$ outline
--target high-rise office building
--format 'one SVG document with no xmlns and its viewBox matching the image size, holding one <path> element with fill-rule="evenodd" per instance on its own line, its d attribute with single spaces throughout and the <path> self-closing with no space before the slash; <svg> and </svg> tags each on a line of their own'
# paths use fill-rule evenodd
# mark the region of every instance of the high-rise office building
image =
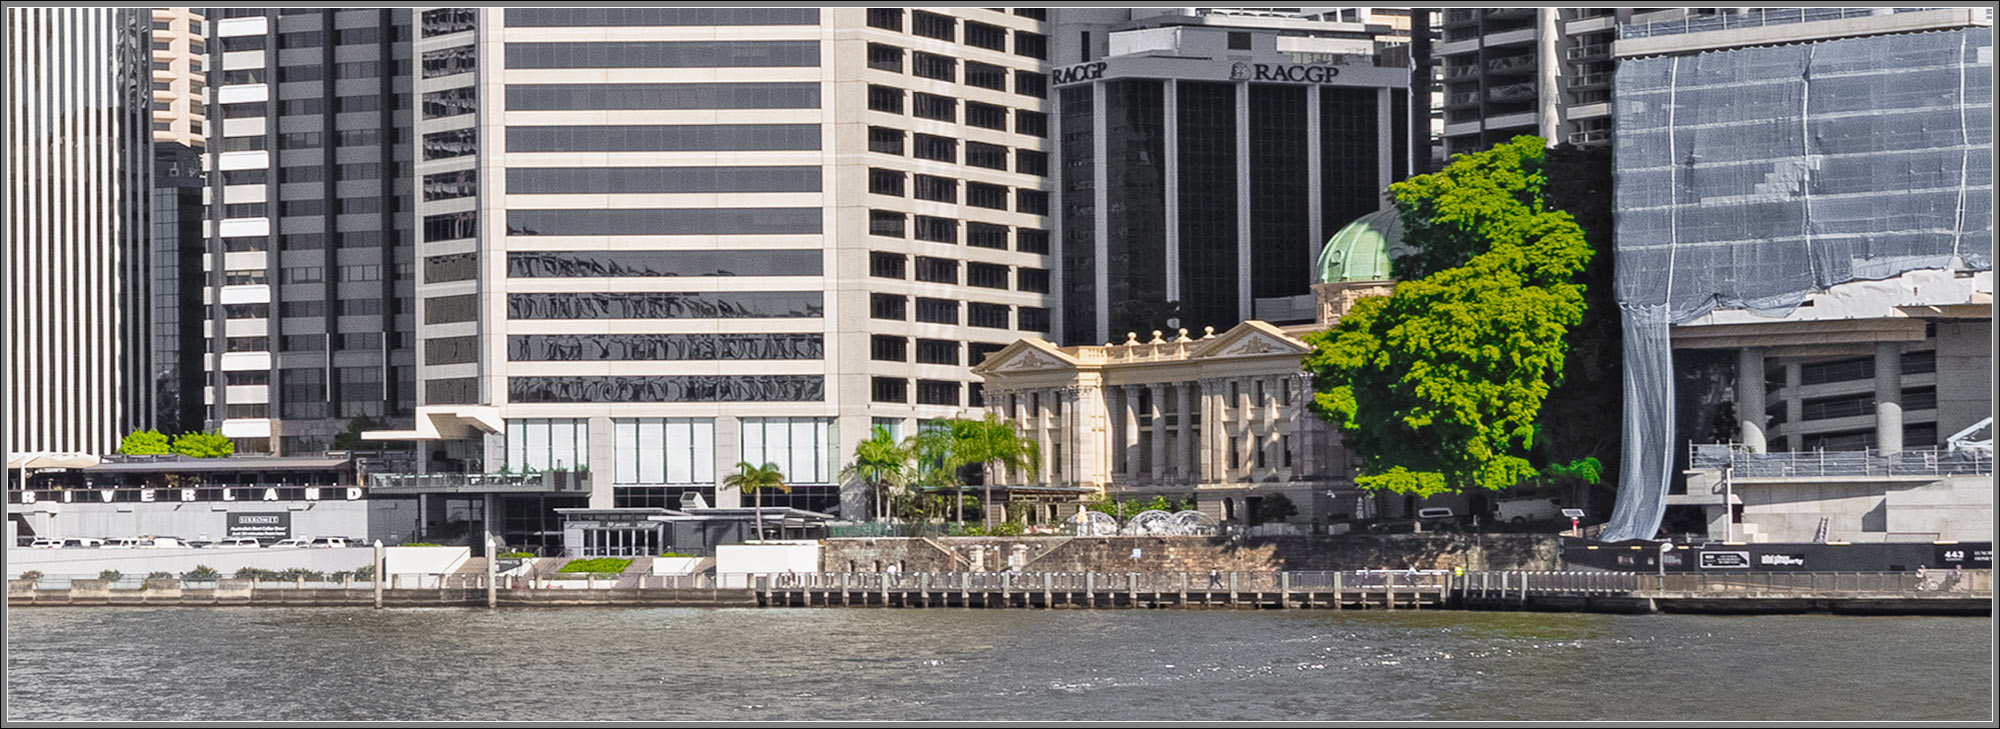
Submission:
<svg viewBox="0 0 2000 729">
<path fill-rule="evenodd" d="M 1442 11 L 1442 39 L 1434 46 L 1434 57 L 1440 63 L 1444 89 L 1444 152 L 1448 155 L 1479 151 L 1521 135 L 1539 135 L 1551 143 L 1600 144 L 1608 142 L 1611 126 L 1612 47 L 1617 25 L 1631 17 L 1631 8 L 1447 8 Z"/>
<path fill-rule="evenodd" d="M 1119 341 L 1157 329 L 1226 330 L 1243 320 L 1312 321 L 1311 272 L 1322 242 L 1344 225 L 1383 206 L 1382 190 L 1429 156 L 1427 141 L 1411 144 L 1408 59 L 1382 62 L 1384 27 L 1354 20 L 1297 17 L 1206 9 L 1153 13 L 1122 9 L 1059 9 L 1052 53 L 1060 165 L 1056 181 L 1061 244 L 1062 342 L 1073 345 Z"/>
<path fill-rule="evenodd" d="M 406 421 L 414 402 L 413 312 L 414 262 L 410 124 L 410 11 L 392 9 L 286 9 L 226 8 L 209 12 L 214 64 L 208 141 L 210 202 L 214 224 L 209 232 L 208 418 L 243 451 L 307 455 L 330 448 L 338 434 L 358 426 Z"/>
<path fill-rule="evenodd" d="M 765 503 L 860 515 L 859 488 L 842 498 L 837 472 L 874 425 L 909 436 L 921 421 L 975 413 L 983 398 L 969 367 L 1022 335 L 1042 335 L 1052 329 L 1045 58 L 1043 11 L 763 8 L 417 9 L 417 218 L 420 405 L 415 430 L 381 436 L 429 440 L 424 457 L 432 470 L 587 472 L 589 506 L 678 506 L 685 491 L 728 505 L 739 497 L 716 486 L 738 461 L 779 464 L 794 491 L 764 496 Z"/>
<path fill-rule="evenodd" d="M 203 343 L 205 273 L 201 262 L 206 249 L 203 156 L 205 152 L 207 61 L 205 12 L 198 8 L 152 8 L 151 13 L 151 78 L 153 159 L 151 260 L 152 312 L 150 324 L 153 359 L 153 427 L 169 434 L 205 428 Z"/>
<path fill-rule="evenodd" d="M 127 8 L 8 8 L 4 11 L 8 78 L 5 94 L 7 174 L 5 186 L 6 367 L 6 448 L 9 454 L 36 451 L 108 453 L 128 429 L 150 422 L 151 409 L 147 323 L 148 128 L 147 13 Z"/>
</svg>

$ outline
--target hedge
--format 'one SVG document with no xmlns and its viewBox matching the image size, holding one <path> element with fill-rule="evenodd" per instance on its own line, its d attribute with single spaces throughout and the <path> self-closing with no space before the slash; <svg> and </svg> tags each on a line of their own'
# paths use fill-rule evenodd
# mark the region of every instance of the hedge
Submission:
<svg viewBox="0 0 2000 729">
<path fill-rule="evenodd" d="M 560 573 L 621 573 L 634 561 L 628 558 L 597 558 L 589 559 L 573 560 L 560 569 Z"/>
</svg>

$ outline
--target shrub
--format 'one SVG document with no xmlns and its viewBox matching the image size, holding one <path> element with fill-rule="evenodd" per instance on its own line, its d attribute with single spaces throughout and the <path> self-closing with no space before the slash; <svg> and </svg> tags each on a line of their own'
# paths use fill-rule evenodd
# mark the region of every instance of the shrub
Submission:
<svg viewBox="0 0 2000 729">
<path fill-rule="evenodd" d="M 99 579 L 108 583 L 114 583 L 120 580 L 123 576 L 122 572 L 115 570 L 103 570 L 98 574 Z"/>
<path fill-rule="evenodd" d="M 435 547 L 446 546 L 438 543 L 420 542 L 409 542 L 398 546 L 413 547 Z"/>
<path fill-rule="evenodd" d="M 356 569 L 353 574 L 356 580 L 365 581 L 374 581 L 376 572 L 376 566 L 371 564 Z"/>
<path fill-rule="evenodd" d="M 276 579 L 279 573 L 271 570 L 246 566 L 235 571 L 233 575 L 236 579 L 248 579 L 267 580 Z"/>
<path fill-rule="evenodd" d="M 515 551 L 500 554 L 499 557 L 503 559 L 522 559 L 535 558 L 534 554 L 530 552 Z"/>
<path fill-rule="evenodd" d="M 674 552 L 666 552 L 658 555 L 663 558 L 694 558 L 696 555 Z"/>
<path fill-rule="evenodd" d="M 327 575 L 329 581 L 336 582 L 345 582 L 356 574 L 352 571 L 342 570 Z"/>
<path fill-rule="evenodd" d="M 614 574 L 623 572 L 634 561 L 628 558 L 598 558 L 573 560 L 560 569 L 560 573 L 591 573 Z"/>
<path fill-rule="evenodd" d="M 172 441 L 171 452 L 196 458 L 208 458 L 225 457 L 233 454 L 233 441 L 217 433 L 208 433 L 195 432 L 181 434 Z"/>
<path fill-rule="evenodd" d="M 145 578 L 149 580 L 158 579 L 173 579 L 174 577 L 173 573 L 166 571 L 154 571 L 149 573 Z"/>
<path fill-rule="evenodd" d="M 126 455 L 163 455 L 170 453 L 169 438 L 156 430 L 134 430 L 123 438 L 117 452 Z"/>
<path fill-rule="evenodd" d="M 42 572 L 38 570 L 27 570 L 21 573 L 18 579 L 31 580 L 39 580 L 44 576 Z"/>
<path fill-rule="evenodd" d="M 220 572 L 206 565 L 197 565 L 194 569 L 181 575 L 183 580 L 214 580 L 221 576 Z"/>
<path fill-rule="evenodd" d="M 279 578 L 290 581 L 304 580 L 313 581 L 324 581 L 325 573 L 300 567 L 295 567 L 284 570 L 275 575 Z"/>
</svg>

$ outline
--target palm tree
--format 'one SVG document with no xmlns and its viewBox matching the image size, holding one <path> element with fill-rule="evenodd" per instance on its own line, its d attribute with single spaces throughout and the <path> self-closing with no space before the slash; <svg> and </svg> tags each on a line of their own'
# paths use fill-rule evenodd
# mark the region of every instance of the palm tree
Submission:
<svg viewBox="0 0 2000 729">
<path fill-rule="evenodd" d="M 870 438 L 859 443 L 855 453 L 855 461 L 844 469 L 838 477 L 841 482 L 856 478 L 877 491 L 876 512 L 878 519 L 886 517 L 889 488 L 903 483 L 909 476 L 910 449 L 908 442 L 898 443 L 885 427 L 875 426 Z"/>
<path fill-rule="evenodd" d="M 911 455 L 916 461 L 916 482 L 930 488 L 957 486 L 957 521 L 963 524 L 963 485 L 957 478 L 956 469 L 964 463 L 956 456 L 959 446 L 954 432 L 953 421 L 939 420 L 924 423 L 918 434 L 911 439 L 909 444 Z"/>
<path fill-rule="evenodd" d="M 1038 443 L 1023 437 L 1012 424 L 989 412 L 982 420 L 957 419 L 952 422 L 951 430 L 956 446 L 953 450 L 955 465 L 980 464 L 984 477 L 984 497 L 981 504 L 986 512 L 985 524 L 990 530 L 993 526 L 990 506 L 992 502 L 992 485 L 996 476 L 995 465 L 1010 469 L 1034 471 L 1039 468 L 1040 455 Z"/>
<path fill-rule="evenodd" d="M 756 508 L 754 515 L 758 542 L 764 541 L 761 523 L 761 492 L 767 489 L 776 489 L 784 493 L 790 493 L 791 488 L 784 480 L 784 476 L 776 464 L 767 463 L 760 467 L 753 466 L 747 462 L 738 462 L 738 472 L 727 476 L 723 482 L 725 486 L 736 488 L 739 492 L 753 494 Z"/>
</svg>

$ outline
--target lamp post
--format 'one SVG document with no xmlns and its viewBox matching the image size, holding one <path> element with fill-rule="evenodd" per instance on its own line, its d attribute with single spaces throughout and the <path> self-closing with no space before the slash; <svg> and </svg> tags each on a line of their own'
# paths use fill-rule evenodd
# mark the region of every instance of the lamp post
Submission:
<svg viewBox="0 0 2000 729">
<path fill-rule="evenodd" d="M 490 531 L 485 533 L 485 546 L 487 555 L 486 564 L 486 578 L 487 606 L 489 610 L 495 608 L 497 604 L 496 562 L 497 558 L 495 538 Z"/>
<path fill-rule="evenodd" d="M 385 577 L 384 572 L 384 555 L 382 542 L 378 539 L 373 542 L 374 588 L 374 608 L 378 610 L 383 607 L 383 582 Z"/>
</svg>

